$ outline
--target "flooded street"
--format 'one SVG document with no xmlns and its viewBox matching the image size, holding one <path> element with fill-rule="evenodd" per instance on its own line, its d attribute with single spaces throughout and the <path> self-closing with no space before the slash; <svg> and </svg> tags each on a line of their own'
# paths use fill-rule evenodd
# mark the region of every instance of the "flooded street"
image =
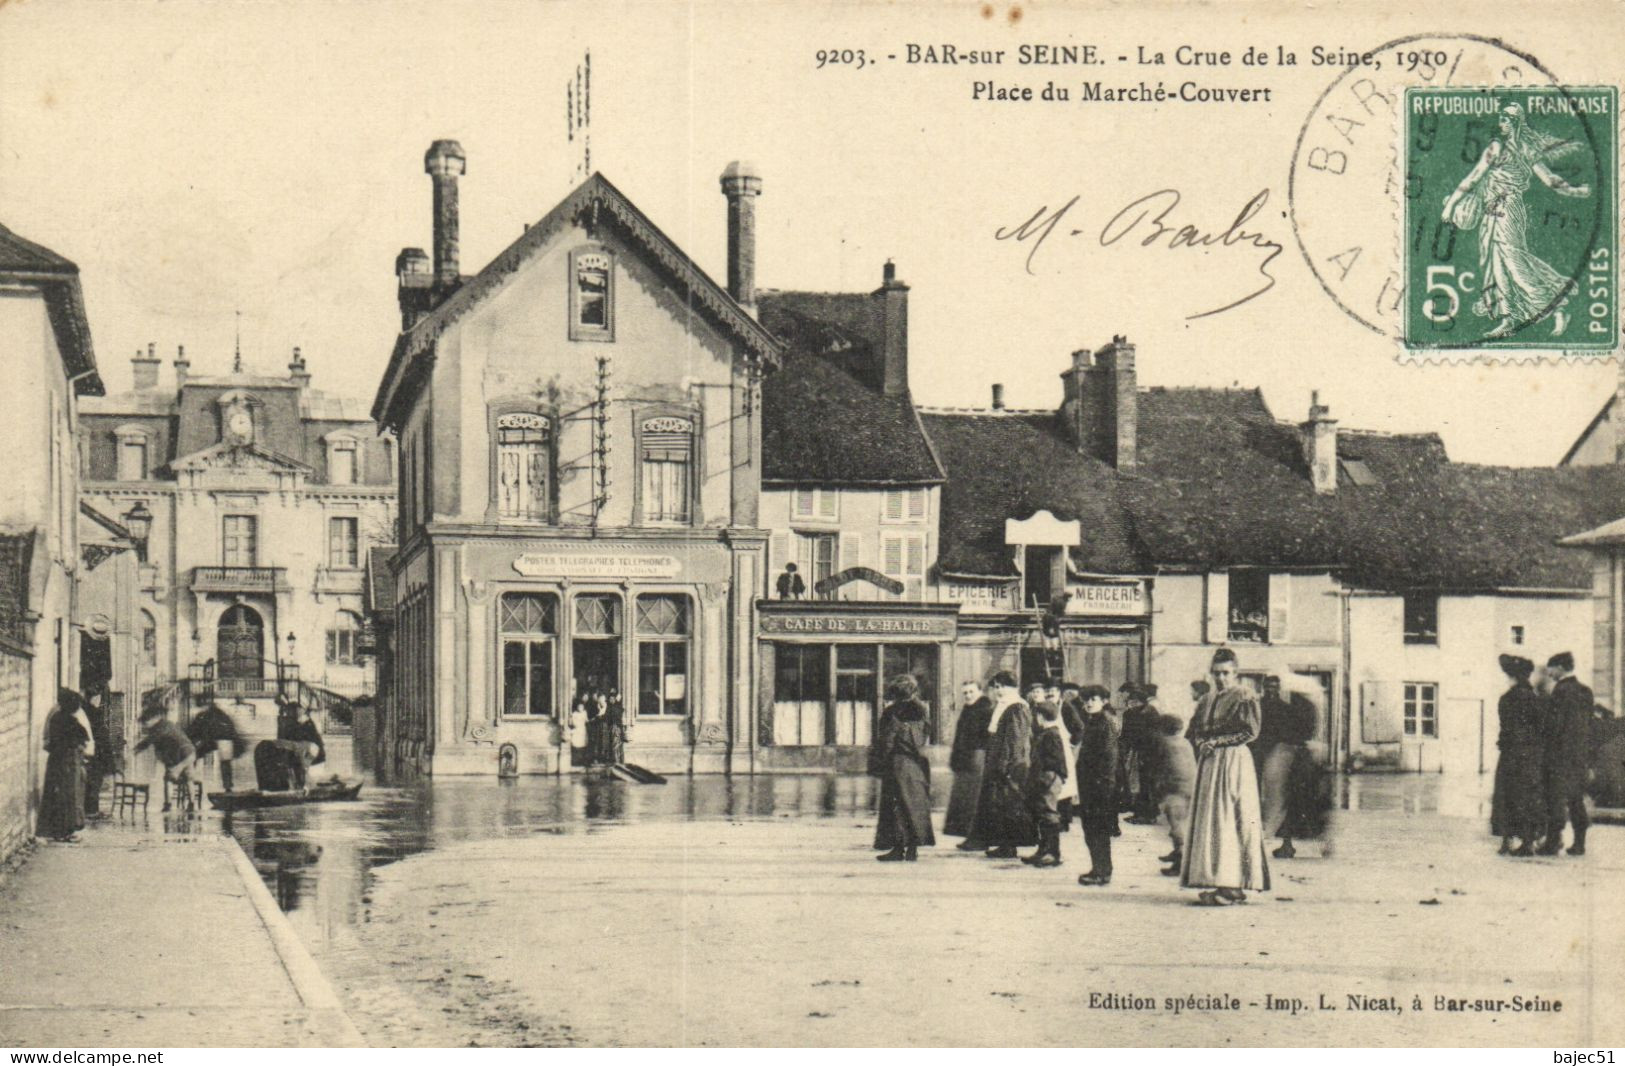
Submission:
<svg viewBox="0 0 1625 1066">
<path fill-rule="evenodd" d="M 866 776 L 679 777 L 660 787 L 594 779 L 444 780 L 400 788 L 367 787 L 360 801 L 241 813 L 229 825 L 369 1041 L 377 1045 L 990 1043 L 1013 1038 L 1012 1024 L 1040 1043 L 1073 1041 L 1082 1023 L 1101 1041 L 1136 1042 L 1141 1020 L 1088 1008 L 1089 992 L 1131 987 L 1158 996 L 1211 986 L 1260 999 L 1266 991 L 1424 995 L 1445 979 L 1478 972 L 1485 987 L 1570 998 L 1560 1029 L 1588 1021 L 1580 999 L 1602 929 L 1583 937 L 1561 923 L 1598 884 L 1619 874 L 1618 830 L 1603 826 L 1588 860 L 1497 860 L 1484 824 L 1481 789 L 1446 789 L 1439 775 L 1357 776 L 1346 781 L 1333 860 L 1308 844 L 1294 862 L 1272 862 L 1275 892 L 1231 913 L 1205 914 L 1156 869 L 1165 831 L 1124 824 L 1113 885 L 1090 893 L 1074 883 L 1087 862 L 1075 831 L 1065 842 L 1067 866 L 1046 872 L 956 852 L 949 838 L 908 868 L 877 866 L 870 855 L 875 785 Z M 1350 1039 L 1389 1044 L 1431 1036 L 1515 1038 L 1519 1018 L 1434 1019 L 1377 1023 L 1355 1014 L 1319 1012 L 1288 1019 L 1250 1014 L 1236 1041 Z M 1198 1014 L 1159 1020 L 1159 1041 L 1204 1042 L 1214 1019 Z M 1527 951 L 1505 953 L 1505 937 L 1528 938 Z M 1090 935 L 1104 921 L 1119 932 L 1109 939 Z"/>
</svg>

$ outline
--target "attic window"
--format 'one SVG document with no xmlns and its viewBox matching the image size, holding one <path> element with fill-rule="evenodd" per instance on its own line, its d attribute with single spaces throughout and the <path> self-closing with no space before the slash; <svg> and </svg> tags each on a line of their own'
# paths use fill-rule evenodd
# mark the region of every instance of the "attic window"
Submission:
<svg viewBox="0 0 1625 1066">
<path fill-rule="evenodd" d="M 575 340 L 613 340 L 613 257 L 609 251 L 600 247 L 574 250 L 570 257 L 570 339 Z"/>
<path fill-rule="evenodd" d="M 1341 460 L 1340 464 L 1345 475 L 1352 484 L 1358 486 L 1370 486 L 1378 484 L 1378 480 L 1364 460 L 1355 458 L 1346 458 Z"/>
<path fill-rule="evenodd" d="M 1415 591 L 1403 593 L 1404 644 L 1438 644 L 1438 620 L 1439 598 L 1436 593 Z"/>
</svg>

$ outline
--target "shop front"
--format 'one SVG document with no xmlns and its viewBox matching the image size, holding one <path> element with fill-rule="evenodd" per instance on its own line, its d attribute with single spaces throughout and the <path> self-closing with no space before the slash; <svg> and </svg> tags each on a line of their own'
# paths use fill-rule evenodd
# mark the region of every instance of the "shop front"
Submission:
<svg viewBox="0 0 1625 1066">
<path fill-rule="evenodd" d="M 862 771 L 890 680 L 908 673 L 919 682 L 921 699 L 927 706 L 935 743 L 945 744 L 954 688 L 952 651 L 957 634 L 958 604 L 799 601 L 764 603 L 758 609 L 760 672 L 755 770 L 819 770 Z"/>
</svg>

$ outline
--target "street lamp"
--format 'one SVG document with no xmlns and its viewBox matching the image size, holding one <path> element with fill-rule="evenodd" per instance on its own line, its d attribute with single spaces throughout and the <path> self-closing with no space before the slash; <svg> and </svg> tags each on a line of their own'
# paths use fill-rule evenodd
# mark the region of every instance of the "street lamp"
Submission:
<svg viewBox="0 0 1625 1066">
<path fill-rule="evenodd" d="M 295 633 L 290 630 L 285 639 L 287 649 L 288 659 L 290 663 L 296 662 L 296 650 L 297 638 Z"/>
<path fill-rule="evenodd" d="M 138 558 L 142 562 L 147 562 L 148 541 L 154 517 L 143 501 L 138 500 L 130 510 L 123 515 L 124 524 L 129 531 L 134 542 Z"/>
</svg>

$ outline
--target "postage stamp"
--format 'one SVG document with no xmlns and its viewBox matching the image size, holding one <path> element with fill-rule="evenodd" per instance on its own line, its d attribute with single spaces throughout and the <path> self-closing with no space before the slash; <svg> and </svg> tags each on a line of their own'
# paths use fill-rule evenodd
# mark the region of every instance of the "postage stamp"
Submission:
<svg viewBox="0 0 1625 1066">
<path fill-rule="evenodd" d="M 1403 340 L 1407 349 L 1472 349 L 1559 353 L 1613 352 L 1618 344 L 1618 92 L 1616 87 L 1491 87 L 1407 88 L 1400 134 L 1404 189 L 1402 230 Z"/>
</svg>

